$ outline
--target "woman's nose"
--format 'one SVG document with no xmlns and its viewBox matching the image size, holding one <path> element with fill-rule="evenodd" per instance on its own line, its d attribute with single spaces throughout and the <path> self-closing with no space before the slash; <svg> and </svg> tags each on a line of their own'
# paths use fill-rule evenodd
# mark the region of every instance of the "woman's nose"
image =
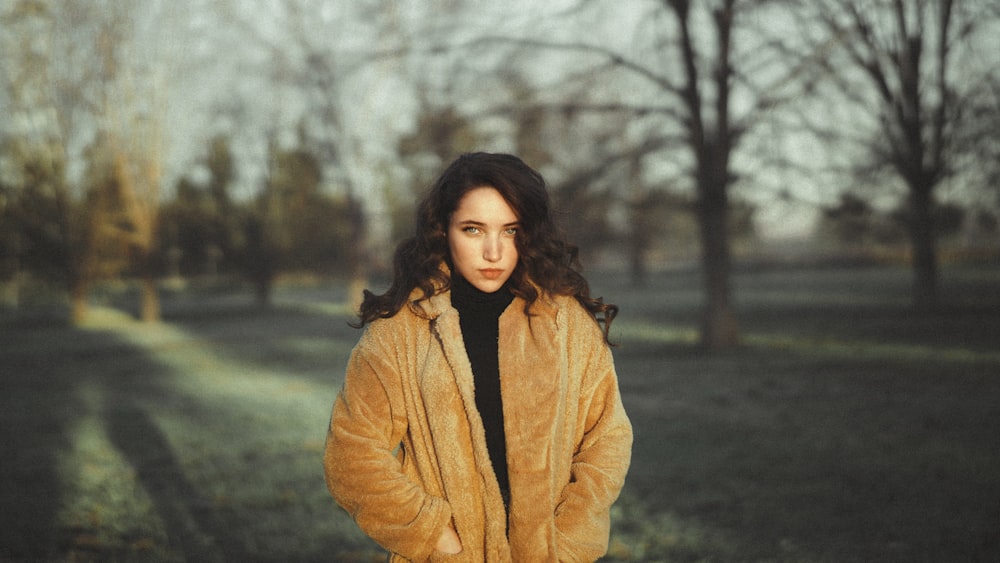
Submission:
<svg viewBox="0 0 1000 563">
<path fill-rule="evenodd" d="M 496 237 L 488 237 L 484 243 L 483 254 L 484 259 L 491 262 L 495 262 L 500 260 L 502 256 L 502 242 Z"/>
</svg>

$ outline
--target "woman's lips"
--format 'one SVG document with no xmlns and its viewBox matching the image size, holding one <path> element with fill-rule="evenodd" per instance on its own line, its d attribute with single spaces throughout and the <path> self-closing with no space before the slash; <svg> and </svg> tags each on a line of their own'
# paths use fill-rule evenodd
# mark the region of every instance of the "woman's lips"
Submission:
<svg viewBox="0 0 1000 563">
<path fill-rule="evenodd" d="M 504 270 L 500 269 L 481 269 L 479 271 L 483 277 L 490 280 L 494 280 L 499 278 L 503 274 Z"/>
</svg>

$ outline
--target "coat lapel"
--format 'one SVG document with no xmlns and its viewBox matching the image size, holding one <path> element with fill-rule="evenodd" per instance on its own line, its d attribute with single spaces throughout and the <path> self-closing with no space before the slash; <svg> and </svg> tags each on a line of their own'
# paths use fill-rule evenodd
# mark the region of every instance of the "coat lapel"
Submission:
<svg viewBox="0 0 1000 563">
<path fill-rule="evenodd" d="M 514 560 L 541 559 L 554 559 L 556 542 L 552 511 L 559 491 L 554 490 L 554 479 L 559 479 L 556 458 L 565 441 L 566 415 L 566 360 L 557 352 L 564 349 L 565 330 L 560 332 L 555 312 L 543 310 L 549 305 L 540 299 L 534 307 L 538 307 L 537 314 L 531 317 L 520 314 L 524 302 L 517 300 L 501 318 L 500 367 L 511 496 L 509 537 Z M 539 553 L 537 549 L 550 549 L 549 553 Z"/>
<path fill-rule="evenodd" d="M 439 457 L 448 456 L 449 462 L 440 464 L 443 470 L 442 480 L 457 522 L 481 522 L 479 530 L 458 530 L 460 536 L 471 538 L 482 535 L 483 527 L 487 530 L 485 537 L 486 545 L 481 547 L 468 546 L 473 553 L 508 553 L 503 503 L 486 444 L 484 427 L 476 406 L 473 373 L 461 332 L 458 312 L 451 307 L 446 293 L 432 298 L 440 313 L 430 323 L 441 352 L 437 357 L 441 365 L 429 360 L 422 373 L 420 386 L 427 411 L 451 416 L 430 416 L 433 442 Z M 478 474 L 478 481 L 470 481 L 469 476 Z M 447 306 L 442 306 L 441 300 L 446 300 Z"/>
</svg>

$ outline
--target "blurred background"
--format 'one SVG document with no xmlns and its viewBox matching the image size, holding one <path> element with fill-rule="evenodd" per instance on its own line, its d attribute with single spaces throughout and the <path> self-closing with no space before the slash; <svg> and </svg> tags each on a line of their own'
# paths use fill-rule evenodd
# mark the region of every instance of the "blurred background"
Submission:
<svg viewBox="0 0 1000 563">
<path fill-rule="evenodd" d="M 782 305 L 802 316 L 810 304 L 823 302 L 823 319 L 838 320 L 845 293 L 870 291 L 854 303 L 885 305 L 896 329 L 919 319 L 919 347 L 956 328 L 938 316 L 963 303 L 962 327 L 946 339 L 951 354 L 969 337 L 976 369 L 993 369 L 1000 235 L 1000 6 L 990 0 L 766 0 L 576 0 L 484 2 L 469 0 L 272 0 L 252 3 L 233 0 L 1 0 L 0 5 L 0 342 L 8 369 L 36 370 L 38 357 L 65 357 L 63 377 L 70 377 L 81 330 L 120 332 L 100 350 L 118 351 L 122 332 L 211 323 L 196 313 L 246 298 L 237 319 L 262 339 L 297 328 L 274 304 L 309 304 L 344 323 L 365 288 L 384 289 L 395 243 L 413 229 L 413 207 L 440 171 L 461 152 L 515 152 L 546 176 L 559 221 L 601 291 L 634 306 L 648 325 L 623 325 L 623 339 L 669 346 L 649 353 L 676 360 L 676 344 L 713 352 L 787 344 L 761 340 L 755 320 L 777 330 L 782 322 L 759 314 Z M 154 414 L 133 409 L 102 419 L 120 430 L 116 443 L 137 455 L 136 424 L 158 436 Z M 44 548 L 45 554 L 87 547 L 86 534 L 58 523 L 50 506 L 33 529 L 69 535 L 72 548 Z M 355 333 L 345 333 L 339 355 L 311 355 L 304 369 L 337 373 Z M 884 336 L 868 317 L 870 331 L 844 328 L 844 334 L 870 343 Z M 236 323 L 191 338 L 240 339 Z M 813 274 L 742 280 L 741 274 L 791 270 Z M 29 473 L 57 457 L 55 445 L 19 471 Z M 33 333 L 40 315 L 66 332 Z M 837 549 L 818 548 L 800 560 L 822 560 Z M 4 383 L 15 390 L 34 384 L 10 374 Z M 36 553 L 27 539 L 6 554 Z M 126 313 L 109 328 L 108 310 Z M 639 371 L 653 369 L 627 352 Z M 8 415 L 21 423 L 32 409 Z M 623 550 L 620 560 L 644 560 Z M 325 395 L 318 419 L 328 415 Z"/>
<path fill-rule="evenodd" d="M 159 317 L 155 285 L 213 278 L 249 280 L 265 303 L 274 281 L 302 275 L 354 278 L 356 289 L 385 272 L 393 244 L 412 229 L 412 208 L 438 172 L 458 154 L 474 150 L 514 152 L 545 174 L 568 235 L 582 246 L 588 268 L 628 270 L 639 285 L 647 272 L 701 261 L 712 322 L 705 342 L 724 345 L 733 339 L 720 324 L 729 316 L 727 278 L 732 261 L 845 259 L 912 262 L 915 306 L 934 307 L 938 261 L 996 260 L 998 244 L 1000 58 L 998 9 L 991 1 L 876 3 L 776 0 L 765 2 L 584 1 L 484 3 L 453 0 L 406 2 L 286 0 L 255 4 L 220 0 L 167 2 L 6 0 L 2 6 L 3 60 L 0 136 L 0 283 L 6 308 L 67 293 L 79 321 L 94 283 L 135 279 L 146 285 L 141 315 L 150 321 Z"/>
</svg>

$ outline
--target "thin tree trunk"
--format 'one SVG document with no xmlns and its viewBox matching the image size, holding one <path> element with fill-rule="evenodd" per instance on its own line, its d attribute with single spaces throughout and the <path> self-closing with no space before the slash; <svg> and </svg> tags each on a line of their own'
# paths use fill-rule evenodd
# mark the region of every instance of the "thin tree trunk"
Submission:
<svg viewBox="0 0 1000 563">
<path fill-rule="evenodd" d="M 728 205 L 725 188 L 703 185 L 699 190 L 698 214 L 702 249 L 703 254 L 702 258 L 704 293 L 706 300 L 704 307 L 700 338 L 702 346 L 714 350 L 732 347 L 739 344 L 739 325 L 731 309 L 730 294 L 730 273 L 731 269 L 727 221 Z"/>
<path fill-rule="evenodd" d="M 70 282 L 69 292 L 70 296 L 70 319 L 73 325 L 81 325 L 86 321 L 89 315 L 89 304 L 88 300 L 89 290 L 89 283 L 83 279 L 75 279 Z"/>
<path fill-rule="evenodd" d="M 911 191 L 911 215 L 910 231 L 912 251 L 912 263 L 914 279 L 913 294 L 913 305 L 917 311 L 932 311 L 938 306 L 938 285 L 937 262 L 935 250 L 936 246 L 933 213 L 932 191 L 921 186 L 912 186 Z"/>
<path fill-rule="evenodd" d="M 155 323 L 161 321 L 161 314 L 159 296 L 154 276 L 150 272 L 143 275 L 141 283 L 142 291 L 141 317 L 144 323 Z"/>
<path fill-rule="evenodd" d="M 650 244 L 649 235 L 651 219 L 648 215 L 650 211 L 643 200 L 631 201 L 630 208 L 631 220 L 627 243 L 627 247 L 632 286 L 636 288 L 644 287 L 647 279 L 647 272 L 646 257 Z"/>
<path fill-rule="evenodd" d="M 275 267 L 271 240 L 268 240 L 269 232 L 266 219 L 260 217 L 250 216 L 244 225 L 244 235 L 246 239 L 243 268 L 253 285 L 256 302 L 259 307 L 266 308 L 271 305 L 272 290 L 275 273 Z"/>
<path fill-rule="evenodd" d="M 647 273 L 645 259 L 645 245 L 640 241 L 633 238 L 630 247 L 630 261 L 631 283 L 634 288 L 642 288 L 646 286 Z"/>
<path fill-rule="evenodd" d="M 631 220 L 628 246 L 632 287 L 641 288 L 646 285 L 647 275 L 647 269 L 646 258 L 651 241 L 652 224 L 656 219 L 652 216 L 653 212 L 650 199 L 642 187 L 641 169 L 641 160 L 639 156 L 634 156 L 629 163 L 629 183 L 633 191 L 631 199 L 629 203 Z"/>
</svg>

